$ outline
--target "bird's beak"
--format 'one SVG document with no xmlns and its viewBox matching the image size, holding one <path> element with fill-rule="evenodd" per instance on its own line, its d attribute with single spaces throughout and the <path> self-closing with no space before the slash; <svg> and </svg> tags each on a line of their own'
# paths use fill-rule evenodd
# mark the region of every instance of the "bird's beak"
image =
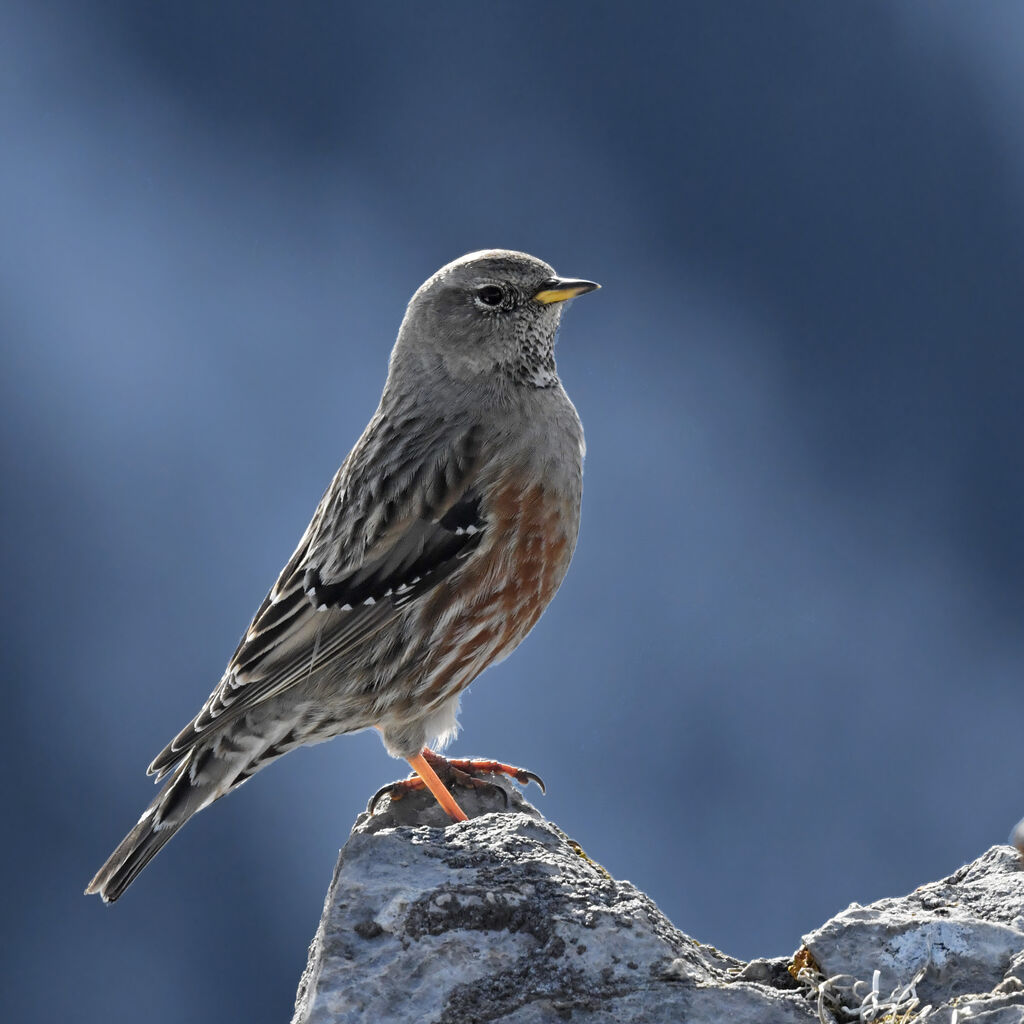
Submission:
<svg viewBox="0 0 1024 1024">
<path fill-rule="evenodd" d="M 544 304 L 561 302 L 600 288 L 599 284 L 585 280 L 558 278 L 552 278 L 545 282 L 541 290 L 533 296 L 534 300 Z"/>
</svg>

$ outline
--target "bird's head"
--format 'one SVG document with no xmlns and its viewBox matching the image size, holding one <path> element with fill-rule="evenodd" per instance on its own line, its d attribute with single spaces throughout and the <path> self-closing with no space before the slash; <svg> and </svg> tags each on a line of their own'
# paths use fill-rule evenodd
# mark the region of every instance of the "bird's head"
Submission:
<svg viewBox="0 0 1024 1024">
<path fill-rule="evenodd" d="M 409 303 L 392 359 L 392 372 L 439 372 L 460 382 L 491 378 L 527 387 L 548 387 L 558 382 L 553 355 L 555 338 L 565 301 L 600 287 L 593 282 L 559 277 L 550 265 L 527 254 L 506 250 L 488 250 L 468 254 L 443 267 L 419 288 Z"/>
</svg>

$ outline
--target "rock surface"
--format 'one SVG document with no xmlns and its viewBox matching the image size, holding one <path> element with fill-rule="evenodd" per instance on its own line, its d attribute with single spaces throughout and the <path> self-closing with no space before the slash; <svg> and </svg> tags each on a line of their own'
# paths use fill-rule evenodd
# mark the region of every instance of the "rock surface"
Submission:
<svg viewBox="0 0 1024 1024">
<path fill-rule="evenodd" d="M 910 896 L 847 909 L 805 939 L 794 967 L 792 959 L 738 961 L 681 933 L 632 884 L 615 880 L 503 780 L 500 787 L 458 795 L 471 820 L 452 825 L 427 794 L 411 794 L 394 804 L 384 797 L 374 815 L 361 814 L 341 854 L 298 993 L 293 1024 L 424 1022 L 435 1024 L 539 1024 L 564 1020 L 587 1024 L 735 1022 L 749 1024 L 883 1019 L 885 1012 L 932 1005 L 928 1021 L 982 1019 L 988 1024 L 1024 1023 L 1024 876 L 1017 851 L 1000 846 L 941 882 L 921 887 Z"/>
<path fill-rule="evenodd" d="M 1008 846 L 998 846 L 943 880 L 923 885 L 905 897 L 884 899 L 865 907 L 853 904 L 804 939 L 804 943 L 828 983 L 829 997 L 848 1008 L 860 1006 L 876 971 L 879 1000 L 913 983 L 920 1008 L 934 1007 L 925 1019 L 938 1023 L 952 1020 L 954 1009 L 962 1021 L 982 1019 L 988 1024 L 1007 1024 L 1024 1021 L 1024 873 L 1019 852 Z"/>
</svg>

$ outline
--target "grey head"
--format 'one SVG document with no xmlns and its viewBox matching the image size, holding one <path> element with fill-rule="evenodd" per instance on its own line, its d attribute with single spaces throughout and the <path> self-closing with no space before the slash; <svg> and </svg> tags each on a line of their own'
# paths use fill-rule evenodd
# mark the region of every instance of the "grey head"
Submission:
<svg viewBox="0 0 1024 1024">
<path fill-rule="evenodd" d="M 448 264 L 427 280 L 411 298 L 393 353 L 389 379 L 423 375 L 432 380 L 443 378 L 465 385 L 551 387 L 558 383 L 553 347 L 565 301 L 600 287 L 589 281 L 559 277 L 550 265 L 525 253 L 498 249 L 470 253 Z"/>
</svg>

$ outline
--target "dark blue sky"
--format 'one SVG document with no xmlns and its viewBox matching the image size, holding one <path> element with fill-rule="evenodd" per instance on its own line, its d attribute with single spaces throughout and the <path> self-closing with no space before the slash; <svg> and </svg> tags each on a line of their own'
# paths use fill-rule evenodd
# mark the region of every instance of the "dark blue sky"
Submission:
<svg viewBox="0 0 1024 1024">
<path fill-rule="evenodd" d="M 558 365 L 585 423 L 589 445 L 582 537 L 568 581 L 529 641 L 466 694 L 458 752 L 502 757 L 540 772 L 550 790 L 537 804 L 614 873 L 643 886 L 682 929 L 739 957 L 785 954 L 830 913 L 939 877 L 1004 838 L 1021 813 L 1024 617 L 1024 344 L 1024 10 L 1014 3 L 786 3 L 398 5 L 185 3 L 11 4 L 0 10 L 0 327 L 5 593 L 7 900 L 3 1003 L 11 1019 L 146 1020 L 150 1022 L 286 1019 L 339 846 L 370 793 L 404 771 L 367 735 L 292 755 L 184 829 L 113 911 L 79 893 L 152 794 L 143 767 L 199 706 L 378 398 L 392 341 L 409 294 L 443 262 L 482 246 L 522 248 L 605 287 L 567 315 Z"/>
</svg>

